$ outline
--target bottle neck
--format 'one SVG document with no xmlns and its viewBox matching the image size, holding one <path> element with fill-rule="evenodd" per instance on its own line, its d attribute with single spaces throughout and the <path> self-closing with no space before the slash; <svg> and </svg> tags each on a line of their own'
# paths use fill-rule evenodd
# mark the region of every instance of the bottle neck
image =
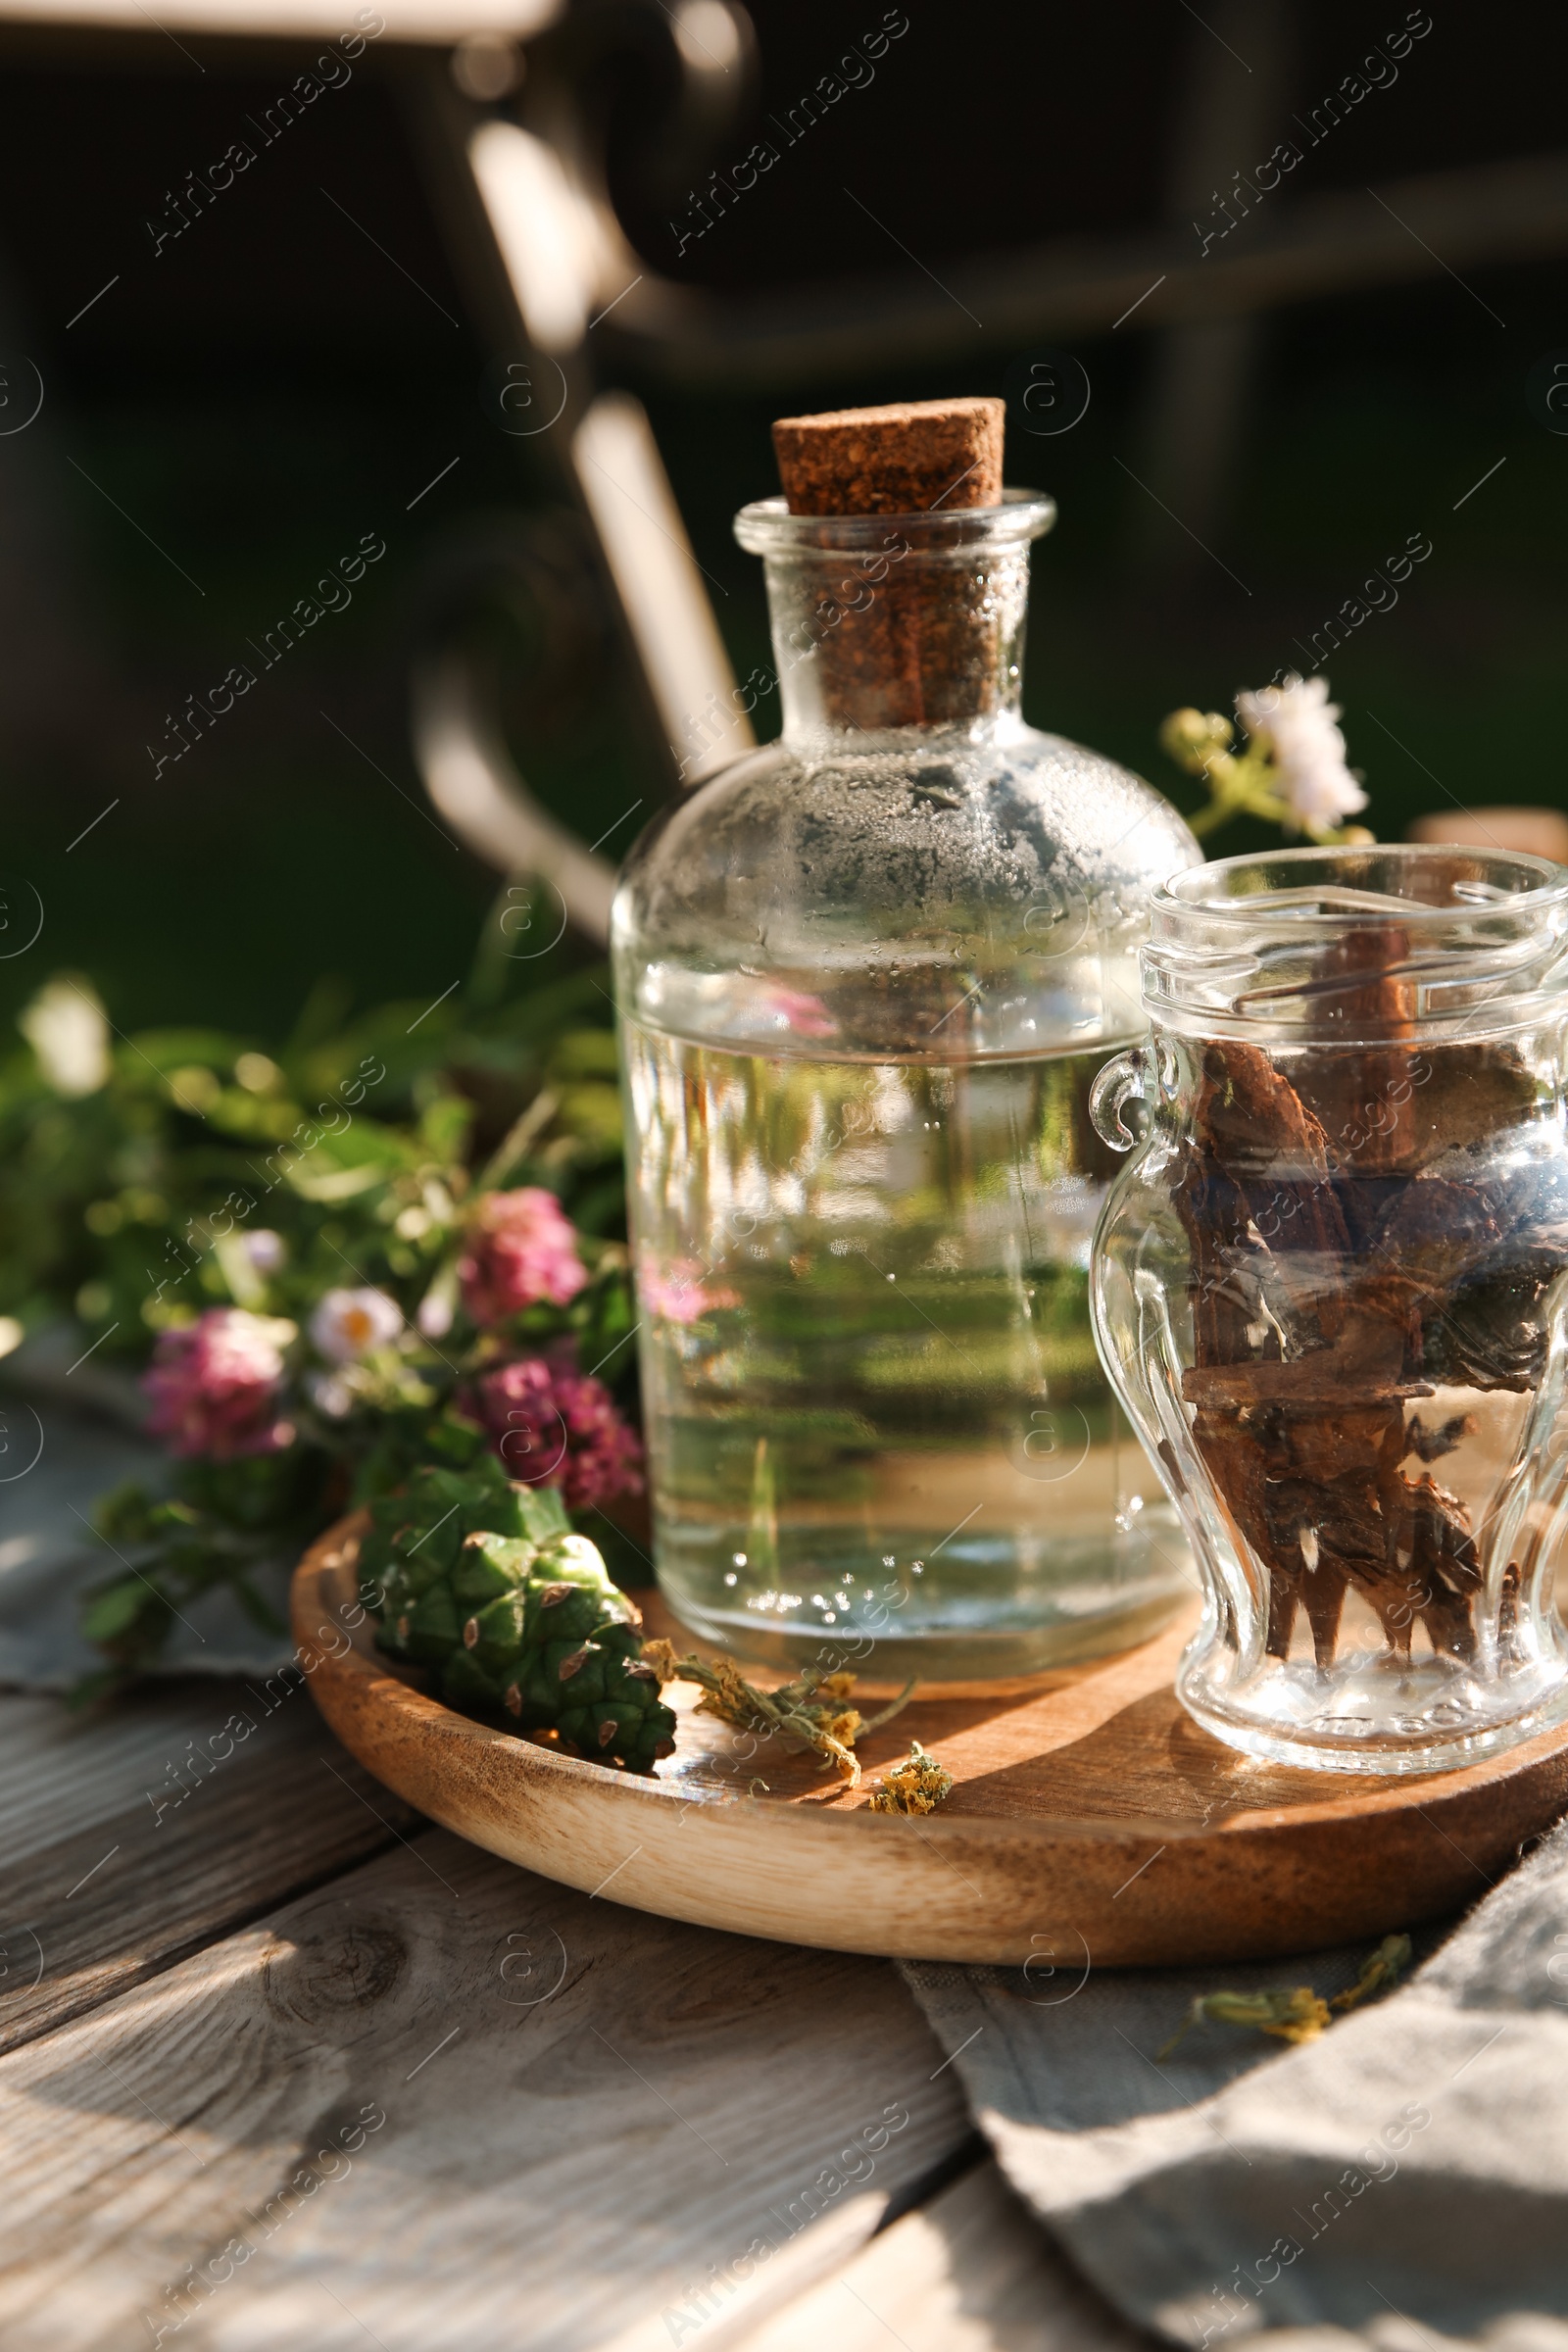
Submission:
<svg viewBox="0 0 1568 2352">
<path fill-rule="evenodd" d="M 1044 494 L 1008 489 L 998 507 L 954 510 L 941 504 L 921 514 L 791 514 L 782 499 L 748 506 L 735 519 L 739 543 L 763 558 L 786 740 L 960 729 L 968 736 L 1018 725 L 1031 542 L 1053 525 L 1055 504 Z"/>
<path fill-rule="evenodd" d="M 1018 719 L 1028 585 L 1028 545 L 934 553 L 912 547 L 893 517 L 882 549 L 861 553 L 799 550 L 767 560 L 766 578 L 785 736 L 790 741 L 828 734 L 883 735 L 893 731 L 960 728 L 968 734 Z"/>
</svg>

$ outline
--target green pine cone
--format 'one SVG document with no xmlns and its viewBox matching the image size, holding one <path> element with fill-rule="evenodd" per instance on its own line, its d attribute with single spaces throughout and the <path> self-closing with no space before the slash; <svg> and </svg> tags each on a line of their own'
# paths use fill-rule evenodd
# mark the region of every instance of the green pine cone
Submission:
<svg viewBox="0 0 1568 2352">
<path fill-rule="evenodd" d="M 530 1557 L 540 1544 L 567 1535 L 570 1525 L 556 1492 L 514 1486 L 492 1455 L 464 1470 L 420 1469 L 397 1494 L 379 1498 L 371 1507 L 372 1526 L 359 1554 L 363 1599 L 379 1621 L 377 1643 L 391 1657 L 439 1667 L 461 1642 L 463 1625 L 475 1605 L 509 1589 L 516 1575 L 486 1575 L 464 1550 L 468 1536 L 492 1533 L 527 1545 Z"/>
<path fill-rule="evenodd" d="M 377 1500 L 360 1559 L 363 1598 L 378 1622 L 376 1642 L 388 1655 L 436 1670 L 443 1697 L 459 1708 L 528 1731 L 551 1730 L 585 1756 L 645 1772 L 673 1750 L 674 1715 L 660 1699 L 658 1678 L 642 1663 L 639 1613 L 611 1581 L 593 1543 L 571 1532 L 558 1494 L 513 1484 L 492 1456 L 465 1470 L 421 1469 L 398 1494 Z"/>
</svg>

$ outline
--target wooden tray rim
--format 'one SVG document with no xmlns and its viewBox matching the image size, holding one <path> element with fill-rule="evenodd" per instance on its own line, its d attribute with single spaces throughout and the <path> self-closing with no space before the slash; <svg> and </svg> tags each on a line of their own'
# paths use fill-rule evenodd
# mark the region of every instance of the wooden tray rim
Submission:
<svg viewBox="0 0 1568 2352">
<path fill-rule="evenodd" d="M 1496 1785 L 1515 1778 L 1568 1744 L 1568 1724 L 1549 1728 L 1528 1741 L 1472 1765 L 1427 1775 L 1404 1775 L 1391 1787 L 1368 1787 L 1360 1774 L 1334 1775 L 1335 1789 L 1318 1802 L 1237 1810 L 1218 1822 L 1184 1824 L 1132 1815 L 1115 1822 L 1068 1815 L 993 1817 L 927 1815 L 918 1819 L 773 1800 L 696 1794 L 689 1788 L 572 1756 L 460 1713 L 402 1679 L 370 1649 L 368 1633 L 338 1653 L 312 1647 L 334 1629 L 307 1622 L 333 1605 L 315 1597 L 369 1525 L 364 1510 L 345 1516 L 313 1544 L 295 1572 L 290 1602 L 300 1664 L 309 1678 L 322 1671 L 414 1717 L 448 1738 L 502 1747 L 522 1771 L 646 1805 L 699 1805 L 715 1812 L 743 1805 L 752 1819 L 799 1825 L 778 1835 L 883 1838 L 900 1826 L 955 1848 L 1025 1838 L 1032 1845 L 1089 1841 L 1135 1850 L 1152 1836 L 1170 1843 L 1233 1838 L 1408 1812 L 1413 1788 L 1422 1792 L 1420 1805 L 1467 1805 Z"/>
</svg>

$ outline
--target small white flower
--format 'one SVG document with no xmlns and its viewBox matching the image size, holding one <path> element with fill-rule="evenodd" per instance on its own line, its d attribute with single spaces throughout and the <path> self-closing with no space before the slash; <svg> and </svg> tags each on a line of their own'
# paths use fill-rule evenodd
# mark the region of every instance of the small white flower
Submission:
<svg viewBox="0 0 1568 2352">
<path fill-rule="evenodd" d="M 1269 748 L 1278 772 L 1274 780 L 1279 793 L 1301 825 L 1333 826 L 1366 807 L 1366 796 L 1346 764 L 1346 740 L 1337 722 L 1341 708 L 1328 702 L 1328 679 L 1288 674 L 1281 684 L 1237 695 L 1236 708 L 1250 735 Z"/>
<path fill-rule="evenodd" d="M 454 1301 L 448 1292 L 439 1288 L 433 1288 L 417 1307 L 416 1321 L 421 1334 L 432 1341 L 441 1339 L 451 1329 L 455 1315 Z"/>
<path fill-rule="evenodd" d="M 314 1405 L 327 1418 L 344 1419 L 353 1408 L 354 1395 L 347 1383 L 335 1374 L 310 1374 L 305 1384 Z"/>
<path fill-rule="evenodd" d="M 85 1097 L 103 1086 L 110 1074 L 110 1030 L 104 1009 L 89 985 L 63 976 L 48 981 L 18 1018 L 18 1025 L 33 1051 L 45 1079 L 58 1094 L 70 1098 Z"/>
<path fill-rule="evenodd" d="M 336 1289 L 325 1294 L 315 1310 L 309 1325 L 310 1337 L 318 1353 L 330 1363 L 342 1365 L 364 1356 L 367 1352 L 395 1339 L 404 1328 L 402 1312 L 390 1296 L 371 1287 L 354 1290 Z"/>
<path fill-rule="evenodd" d="M 243 1247 L 251 1264 L 257 1272 L 265 1276 L 276 1272 L 286 1260 L 287 1249 L 282 1236 L 272 1229 L 258 1228 L 243 1236 Z"/>
</svg>

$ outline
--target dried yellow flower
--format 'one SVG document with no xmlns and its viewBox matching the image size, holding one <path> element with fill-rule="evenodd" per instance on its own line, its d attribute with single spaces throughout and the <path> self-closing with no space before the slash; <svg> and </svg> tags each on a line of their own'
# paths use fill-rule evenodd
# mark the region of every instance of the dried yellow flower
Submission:
<svg viewBox="0 0 1568 2352">
<path fill-rule="evenodd" d="M 889 1770 L 869 1800 L 869 1810 L 911 1815 L 929 1814 L 947 1797 L 955 1784 L 954 1779 L 918 1741 L 913 1740 L 908 1758 Z"/>
<path fill-rule="evenodd" d="M 1318 2037 L 1331 2023 L 1331 2009 L 1348 2011 L 1371 1994 L 1391 1986 L 1409 1964 L 1412 1947 L 1407 1935 L 1388 1936 L 1363 1965 L 1355 1984 L 1327 2004 L 1308 1986 L 1245 1993 L 1222 1991 L 1196 1997 L 1177 2032 L 1156 2055 L 1160 2064 L 1174 2051 L 1190 2029 L 1203 2019 L 1261 2032 L 1297 2044 Z"/>
<path fill-rule="evenodd" d="M 730 1660 L 721 1658 L 707 1662 L 709 1674 L 703 1677 L 705 1695 L 699 1702 L 699 1711 L 710 1713 L 747 1728 L 755 1728 L 759 1713 L 757 1702 L 760 1694 L 754 1691 Z M 684 1679 L 699 1679 L 687 1671 L 693 1660 L 678 1661 L 676 1672 Z"/>
<path fill-rule="evenodd" d="M 1354 1984 L 1334 1998 L 1329 2006 L 1340 2011 L 1348 2011 L 1369 1995 L 1392 1985 L 1409 1965 L 1412 1955 L 1410 1936 L 1401 1934 L 1387 1936 L 1363 1965 Z"/>
<path fill-rule="evenodd" d="M 1181 2026 L 1155 2056 L 1159 2064 L 1172 2054 L 1191 2028 L 1203 2020 L 1259 2031 L 1295 2044 L 1316 2038 L 1331 2023 L 1329 2008 L 1308 1986 L 1248 1993 L 1223 1991 L 1195 1997 Z"/>
<path fill-rule="evenodd" d="M 853 1752 L 854 1742 L 865 1732 L 878 1728 L 906 1705 L 915 1687 L 911 1681 L 896 1700 L 867 1721 L 854 1707 L 821 1703 L 817 1694 L 824 1691 L 841 1703 L 855 1687 L 853 1674 L 816 1675 L 809 1671 L 769 1692 L 750 1685 L 728 1658 L 706 1660 L 693 1653 L 679 1658 L 668 1641 L 651 1640 L 643 1644 L 642 1658 L 662 1683 L 678 1679 L 696 1683 L 704 1693 L 697 1708 L 749 1731 L 779 1732 L 793 1737 L 836 1768 L 850 1786 L 858 1786 L 861 1769 Z"/>
</svg>

